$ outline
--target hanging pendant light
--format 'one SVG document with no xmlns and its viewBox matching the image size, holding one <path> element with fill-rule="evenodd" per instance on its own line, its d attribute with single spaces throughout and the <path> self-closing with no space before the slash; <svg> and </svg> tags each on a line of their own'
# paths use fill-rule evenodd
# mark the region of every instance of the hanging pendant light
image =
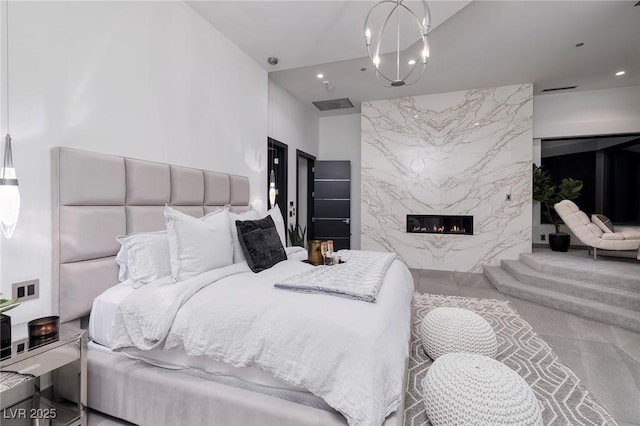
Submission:
<svg viewBox="0 0 640 426">
<path fill-rule="evenodd" d="M 270 171 L 269 192 L 269 198 L 270 208 L 272 208 L 275 206 L 277 190 L 276 187 L 274 170 L 273 169 Z"/>
<path fill-rule="evenodd" d="M 274 168 L 274 164 L 278 164 L 278 160 L 274 147 L 273 140 L 269 137 L 270 146 L 268 146 L 268 150 L 272 153 L 271 165 L 270 163 L 271 169 L 269 175 L 269 189 L 268 191 L 269 207 L 272 208 L 275 206 L 277 193 L 276 182 Z M 270 155 L 267 155 L 268 160 Z"/>
<path fill-rule="evenodd" d="M 0 226 L 6 238 L 11 238 L 15 229 L 19 215 L 20 205 L 20 196 L 17 179 L 12 157 L 11 138 L 9 131 L 9 45 L 8 37 L 9 35 L 8 26 L 8 0 L 6 3 L 6 21 L 5 25 L 6 31 L 6 91 L 7 95 L 6 118 L 7 132 L 4 142 L 4 151 L 2 167 L 0 170 Z"/>
<path fill-rule="evenodd" d="M 429 56 L 429 48 L 427 40 L 427 34 L 430 29 L 430 12 L 426 1 L 422 0 L 423 12 L 420 16 L 415 13 L 400 0 L 383 0 L 372 7 L 367 15 L 364 26 L 365 43 L 371 60 L 375 68 L 376 77 L 381 84 L 387 87 L 397 87 L 414 84 L 421 78 L 425 71 L 427 60 Z M 401 14 L 407 16 L 415 25 L 411 27 L 416 29 L 417 41 L 419 41 L 419 52 L 402 52 L 400 47 L 401 21 Z M 391 21 L 395 21 L 397 26 L 395 45 L 395 61 L 387 61 L 383 64 L 380 51 L 383 41 L 383 36 L 388 25 Z M 376 16 L 381 23 L 379 29 L 375 32 L 371 27 Z M 383 7 L 391 8 L 385 18 Z"/>
</svg>

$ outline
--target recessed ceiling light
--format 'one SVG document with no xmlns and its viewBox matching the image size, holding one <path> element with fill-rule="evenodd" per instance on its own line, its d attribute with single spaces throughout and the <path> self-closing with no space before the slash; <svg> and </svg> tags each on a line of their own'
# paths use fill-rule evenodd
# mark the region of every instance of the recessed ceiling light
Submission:
<svg viewBox="0 0 640 426">
<path fill-rule="evenodd" d="M 321 79 L 325 77 L 324 76 L 322 73 L 318 73 L 320 74 L 317 74 L 317 78 Z"/>
<path fill-rule="evenodd" d="M 481 123 L 477 122 L 473 124 L 476 126 L 481 125 L 479 124 Z"/>
<path fill-rule="evenodd" d="M 621 76 L 625 74 L 625 71 L 619 71 L 614 75 L 619 76 Z"/>
<path fill-rule="evenodd" d="M 413 59 L 412 59 L 408 61 L 408 62 L 409 65 L 413 65 L 417 62 Z"/>
<path fill-rule="evenodd" d="M 419 116 L 418 115 L 414 115 L 414 118 L 418 118 Z"/>
</svg>

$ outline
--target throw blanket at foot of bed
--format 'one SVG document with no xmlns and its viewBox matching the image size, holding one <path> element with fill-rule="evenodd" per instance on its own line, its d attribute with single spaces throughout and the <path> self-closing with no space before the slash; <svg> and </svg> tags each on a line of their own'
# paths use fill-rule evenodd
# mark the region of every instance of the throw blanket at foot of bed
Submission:
<svg viewBox="0 0 640 426">
<path fill-rule="evenodd" d="M 320 266 L 275 284 L 276 288 L 300 292 L 326 294 L 338 296 L 375 303 L 386 272 L 389 267 L 396 257 L 395 253 L 387 253 L 368 251 L 359 251 L 341 250 L 338 254 L 345 263 L 332 266 Z"/>
</svg>

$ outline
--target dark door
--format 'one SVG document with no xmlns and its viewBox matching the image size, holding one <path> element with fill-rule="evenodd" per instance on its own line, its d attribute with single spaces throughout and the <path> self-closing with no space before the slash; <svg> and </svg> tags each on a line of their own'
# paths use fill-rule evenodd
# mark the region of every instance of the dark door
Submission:
<svg viewBox="0 0 640 426">
<path fill-rule="evenodd" d="M 351 184 L 350 161 L 316 161 L 314 169 L 314 201 L 313 238 L 321 240 L 333 240 L 335 250 L 350 248 L 350 194 Z"/>
<path fill-rule="evenodd" d="M 266 201 L 268 210 L 272 207 L 269 201 L 269 186 L 271 171 L 274 171 L 276 187 L 276 198 L 274 203 L 278 205 L 286 224 L 287 222 L 287 204 L 288 200 L 287 189 L 287 171 L 288 146 L 272 138 L 268 138 L 268 156 L 267 179 L 267 196 Z"/>
<path fill-rule="evenodd" d="M 297 177 L 296 181 L 297 195 L 296 210 L 297 208 L 296 222 L 301 228 L 306 229 L 306 241 L 313 239 L 313 199 L 314 173 L 313 173 L 316 157 L 297 149 Z"/>
</svg>

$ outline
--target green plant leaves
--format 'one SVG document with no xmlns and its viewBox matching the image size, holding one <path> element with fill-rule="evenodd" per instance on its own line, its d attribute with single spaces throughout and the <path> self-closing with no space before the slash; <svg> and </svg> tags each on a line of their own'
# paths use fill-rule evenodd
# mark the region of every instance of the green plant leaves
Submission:
<svg viewBox="0 0 640 426">
<path fill-rule="evenodd" d="M 578 198 L 583 187 L 583 181 L 570 178 L 563 178 L 559 185 L 554 185 L 552 181 L 549 172 L 543 169 L 543 166 L 537 166 L 534 162 L 533 167 L 533 199 L 541 202 L 544 206 L 543 214 L 555 227 L 557 234 L 559 231 L 559 225 L 563 223 L 553 208 L 555 204 L 565 199 L 572 200 Z"/>
<path fill-rule="evenodd" d="M 7 311 L 16 307 L 20 305 L 17 303 L 17 299 L 11 299 L 13 300 L 0 298 L 0 313 Z"/>
<path fill-rule="evenodd" d="M 290 223 L 289 228 L 289 238 L 292 246 L 297 246 L 304 247 L 304 243 L 306 234 L 306 227 L 302 228 L 299 224 L 294 225 Z"/>
</svg>

